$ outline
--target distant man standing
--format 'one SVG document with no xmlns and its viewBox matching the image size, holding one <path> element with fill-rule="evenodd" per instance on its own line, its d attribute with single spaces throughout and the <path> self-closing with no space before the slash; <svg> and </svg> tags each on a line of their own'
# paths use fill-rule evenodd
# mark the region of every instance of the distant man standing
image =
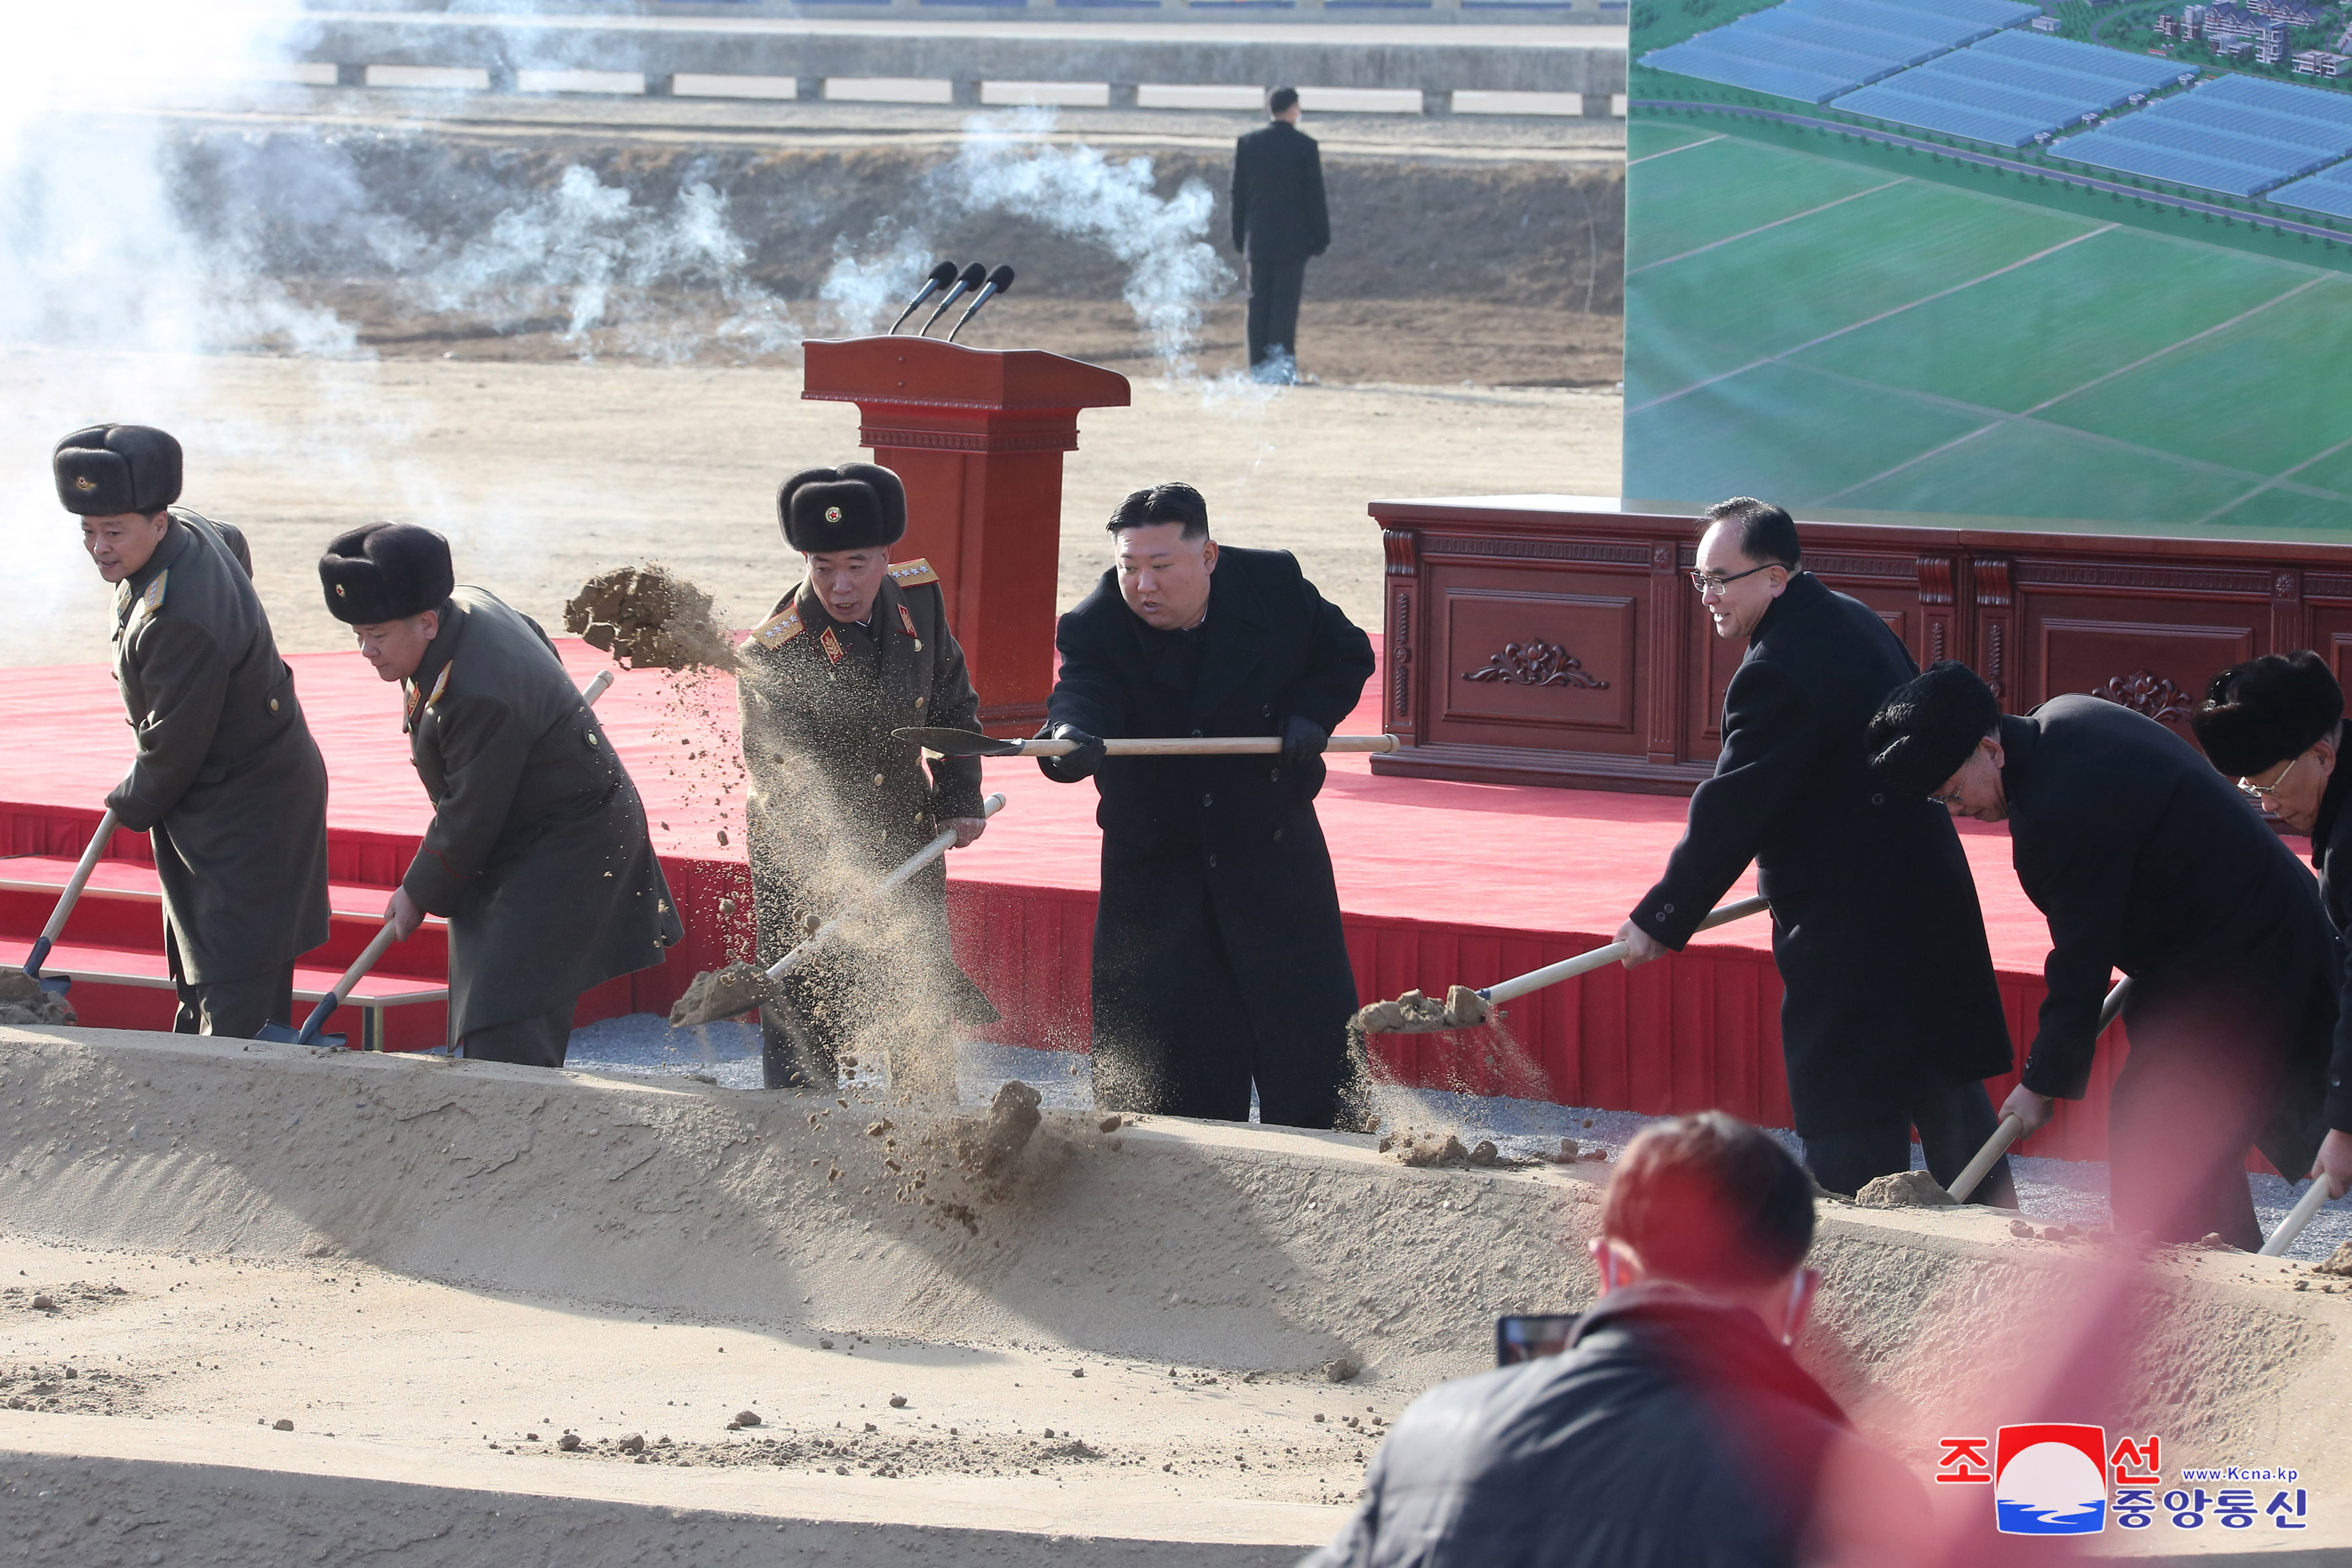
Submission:
<svg viewBox="0 0 2352 1568">
<path fill-rule="evenodd" d="M 1618 931 L 1632 967 L 1681 949 L 1751 861 L 1771 910 L 1774 958 L 1784 985 L 1781 1030 L 1790 1102 L 1808 1165 L 1826 1190 L 1851 1194 L 1873 1178 L 1908 1169 L 1915 1126 L 1931 1174 L 1948 1185 L 1997 1126 L 1982 1080 L 2010 1068 L 2010 1040 L 1970 870 L 1950 821 L 1918 795 L 1893 796 L 1871 783 L 1864 731 L 1882 701 L 1916 671 L 1911 657 L 1874 612 L 1803 571 L 1797 528 L 1782 508 L 1738 497 L 1709 508 L 1690 575 L 1718 637 L 1748 644 L 1727 691 L 1717 770 L 1692 795 L 1685 832 L 1661 878 Z M 1976 1201 L 2016 1205 L 2004 1161 L 1977 1188 Z"/>
<path fill-rule="evenodd" d="M 1354 707 L 1375 666 L 1367 637 L 1314 589 L 1288 552 L 1222 548 L 1210 536 L 1204 499 L 1188 484 L 1168 483 L 1129 493 L 1110 518 L 1117 562 L 1056 629 L 1061 671 L 1049 700 L 1046 733 L 1079 749 L 1039 764 L 1060 783 L 1097 775 L 1103 837 L 1101 883 L 1091 967 L 1096 1100 L 1104 1108 L 1243 1121 L 1255 1081 L 1265 1123 L 1332 1128 L 1347 1071 L 1346 1024 L 1358 1005 L 1330 859 L 1312 803 L 1326 776 L 1321 754 L 1330 732 Z M 1105 759 L 1102 737 L 1280 736 L 1277 755 Z"/>
<path fill-rule="evenodd" d="M 940 580 L 925 560 L 888 561 L 908 521 L 903 483 L 890 468 L 856 462 L 795 473 L 780 487 L 776 505 L 785 543 L 803 556 L 805 573 L 740 647 L 738 685 L 748 789 L 749 856 L 761 964 L 773 963 L 802 941 L 809 920 L 824 921 L 948 829 L 965 848 L 986 831 L 978 758 L 926 759 L 921 748 L 892 737 L 894 728 L 930 726 L 978 731 L 978 698 L 948 619 Z M 935 859 L 897 894 L 879 919 L 886 935 L 863 953 L 835 949 L 782 982 L 786 1004 L 761 1007 L 765 1087 L 835 1089 L 841 1055 L 878 1030 L 895 1092 L 938 1105 L 955 1101 L 954 1024 L 992 1024 L 1000 1016 L 952 958 L 943 862 Z"/>
<path fill-rule="evenodd" d="M 456 585 L 447 541 L 421 526 L 380 522 L 338 535 L 318 564 L 329 613 L 353 627 L 361 650 L 383 680 L 404 682 L 404 722 L 415 764 L 436 814 L 385 913 L 404 941 L 429 912 L 449 921 L 449 1039 L 471 1058 L 561 1068 L 579 996 L 602 982 L 657 964 L 685 933 L 649 842 L 643 807 L 626 770 L 538 624 L 481 588 Z"/>
<path fill-rule="evenodd" d="M 2084 1097 L 2094 1063 L 2101 1005 L 2116 969 L 2131 978 L 2122 1014 L 2131 1048 L 2109 1100 L 2108 1161 L 2116 1227 L 2183 1243 L 2211 1234 L 2251 1252 L 2263 1243 L 2242 1163 L 2252 1143 L 2291 1176 L 2312 1169 L 2323 1139 L 2338 980 L 2336 942 L 2314 881 L 2247 800 L 2173 730 L 2118 704 L 2083 693 L 2057 696 L 2023 716 L 2004 715 L 1987 684 L 1965 666 L 1946 661 L 1894 692 L 1869 728 L 1874 783 L 1892 801 L 1929 799 L 1978 820 L 2008 823 L 2019 883 L 2048 920 L 2047 994 L 2020 1082 L 2002 1107 L 2032 1133 L 2051 1120 L 2053 1100 Z"/>
<path fill-rule="evenodd" d="M 1263 380 L 1293 381 L 1297 374 L 1297 325 L 1307 261 L 1328 249 L 1330 235 L 1318 142 L 1299 130 L 1300 108 L 1297 89 L 1282 86 L 1269 99 L 1271 123 L 1237 140 L 1231 198 L 1234 247 L 1247 258 L 1250 289 L 1247 319 L 1248 354 L 1253 374 Z"/>
<path fill-rule="evenodd" d="M 328 939 L 326 772 L 253 584 L 249 549 L 240 531 L 175 505 L 182 489 L 183 450 L 172 436 L 152 427 L 116 424 L 80 430 L 58 444 L 52 462 L 60 504 L 80 517 L 84 543 L 104 580 L 116 585 L 115 672 L 138 747 L 131 773 L 107 799 L 123 827 L 149 833 L 162 889 L 167 958 L 179 1001 L 174 1030 L 250 1039 L 266 1022 L 289 1023 L 294 959 Z"/>
</svg>

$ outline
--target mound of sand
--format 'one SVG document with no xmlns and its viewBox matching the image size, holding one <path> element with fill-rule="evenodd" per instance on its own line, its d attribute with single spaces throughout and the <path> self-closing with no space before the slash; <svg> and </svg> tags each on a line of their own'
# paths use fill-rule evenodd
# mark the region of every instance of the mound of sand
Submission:
<svg viewBox="0 0 2352 1568">
<path fill-rule="evenodd" d="M 0 969 L 0 1025 L 31 1026 L 70 1025 L 76 1022 L 76 1013 L 66 996 L 46 990 L 20 968 Z"/>
</svg>

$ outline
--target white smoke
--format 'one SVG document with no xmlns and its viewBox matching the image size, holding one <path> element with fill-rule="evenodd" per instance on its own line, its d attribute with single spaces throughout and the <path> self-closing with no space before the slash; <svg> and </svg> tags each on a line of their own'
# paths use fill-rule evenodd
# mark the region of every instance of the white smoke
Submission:
<svg viewBox="0 0 2352 1568">
<path fill-rule="evenodd" d="M 876 331 L 916 288 L 930 263 L 934 226 L 960 217 L 999 213 L 1032 221 L 1057 234 L 1100 245 L 1127 268 L 1123 298 L 1170 379 L 1193 380 L 1203 320 L 1210 303 L 1232 287 L 1236 276 L 1206 238 L 1215 205 L 1213 194 L 1199 180 L 1187 180 L 1169 197 L 1157 195 L 1152 163 L 1145 156 L 1113 162 L 1092 146 L 1059 146 L 1048 139 L 1057 121 L 1053 110 L 1032 108 L 968 118 L 956 157 L 927 177 L 914 209 L 883 220 L 860 249 L 845 249 L 822 289 L 822 297 L 852 331 Z"/>
</svg>

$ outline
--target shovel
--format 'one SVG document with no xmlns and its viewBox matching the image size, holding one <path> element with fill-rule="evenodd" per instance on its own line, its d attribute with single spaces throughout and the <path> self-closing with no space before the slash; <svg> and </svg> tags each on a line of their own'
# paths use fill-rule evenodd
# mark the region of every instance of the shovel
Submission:
<svg viewBox="0 0 2352 1568">
<path fill-rule="evenodd" d="M 321 1026 L 371 971 L 394 940 L 394 927 L 389 919 L 331 990 L 320 998 L 299 1031 L 275 1021 L 264 1022 L 255 1038 L 276 1043 L 327 1046 L 339 1048 L 348 1046 L 347 1036 L 321 1036 Z M 601 670 L 581 693 L 583 704 L 591 708 L 616 679 L 610 669 Z"/>
<path fill-rule="evenodd" d="M 2011 1144 L 2023 1133 L 2023 1122 L 2014 1114 L 2004 1116 L 1990 1139 L 1956 1178 L 1948 1190 L 1955 1202 L 1963 1203 Z M 2120 1013 L 2128 996 L 2131 981 L 2127 976 L 2114 985 L 2103 1003 L 2095 1033 L 2104 1033 Z"/>
<path fill-rule="evenodd" d="M 1360 1009 L 1350 1022 L 1365 1034 L 1442 1032 L 1479 1026 L 1488 1021 L 1493 1006 L 1622 960 L 1628 949 L 1622 942 L 1613 942 L 1582 954 L 1477 990 L 1452 985 L 1442 1007 L 1417 991 Z M 1718 907 L 1698 923 L 1702 931 L 1769 909 L 1765 898 L 1753 897 Z"/>
<path fill-rule="evenodd" d="M 68 992 L 73 981 L 70 975 L 42 976 L 40 967 L 62 931 L 118 826 L 118 815 L 110 806 L 105 813 L 89 842 L 51 916 L 30 950 L 24 967 L 25 974 L 52 994 L 63 995 Z"/>
<path fill-rule="evenodd" d="M 943 757 L 1047 757 L 1066 755 L 1079 748 L 1070 741 L 1047 739 L 1002 739 L 953 728 L 919 728 L 894 729 L 892 738 L 915 744 Z M 1270 736 L 1112 739 L 1101 742 L 1108 756 L 1185 756 L 1275 754 L 1282 751 L 1282 740 Z M 1392 752 L 1401 747 L 1395 735 L 1329 736 L 1323 750 L 1327 752 Z"/>
<path fill-rule="evenodd" d="M 856 897 L 764 972 L 747 963 L 733 963 L 719 971 L 698 973 L 669 1014 L 672 1028 L 696 1027 L 737 1016 L 771 998 L 770 988 L 809 961 L 860 910 L 882 898 L 954 846 L 956 831 L 949 827 L 872 888 Z M 982 817 L 992 817 L 1006 804 L 1003 794 L 993 794 L 982 804 Z"/>
<path fill-rule="evenodd" d="M 2321 1205 L 2328 1200 L 2329 1178 L 2323 1173 L 2313 1176 L 2309 1186 L 2284 1218 L 2276 1231 L 2260 1247 L 2257 1255 L 2263 1257 L 2283 1257 Z"/>
</svg>

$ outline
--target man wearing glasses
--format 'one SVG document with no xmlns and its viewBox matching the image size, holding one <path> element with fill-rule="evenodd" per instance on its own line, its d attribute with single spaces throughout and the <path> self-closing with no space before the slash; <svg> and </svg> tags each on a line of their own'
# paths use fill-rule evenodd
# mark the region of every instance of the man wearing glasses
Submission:
<svg viewBox="0 0 2352 1568">
<path fill-rule="evenodd" d="M 1850 1194 L 1874 1178 L 1908 1169 L 1915 1126 L 1931 1174 L 1948 1185 L 1997 1126 L 1982 1080 L 2009 1070 L 2011 1046 L 1972 878 L 1951 821 L 1918 796 L 1891 801 L 1869 782 L 1864 731 L 1887 694 L 1917 673 L 1913 658 L 1874 612 L 1804 572 L 1795 525 L 1780 507 L 1739 497 L 1708 509 L 1691 577 L 1717 637 L 1748 645 L 1727 691 L 1717 772 L 1693 794 L 1685 833 L 1661 878 L 1618 931 L 1631 968 L 1681 948 L 1752 860 L 1772 910 L 1774 957 L 1785 988 L 1780 1026 L 1790 1102 L 1809 1167 L 1824 1189 Z M 1977 1187 L 1972 1200 L 2016 1205 L 2005 1161 Z"/>
<path fill-rule="evenodd" d="M 2049 921 L 2048 992 L 2020 1084 L 2001 1108 L 2033 1131 L 2049 1121 L 2054 1099 L 2081 1099 L 2090 1080 L 2101 1005 L 2115 969 L 2132 980 L 2122 1014 L 2132 1048 L 2111 1089 L 2108 1138 L 2113 1211 L 2118 1229 L 2182 1242 L 2211 1236 L 2250 1251 L 2262 1244 L 2242 1164 L 2252 1144 L 2284 1173 L 2311 1170 L 2321 1133 L 2318 1110 L 2336 1013 L 2336 943 L 2313 881 L 2252 805 L 2170 728 L 2089 694 L 2058 696 L 2024 716 L 2003 716 L 1990 688 L 1965 666 L 1943 662 L 1895 691 L 1869 726 L 1873 776 L 1888 799 L 1939 801 L 1954 815 L 2009 824 L 2019 882 Z"/>
</svg>

